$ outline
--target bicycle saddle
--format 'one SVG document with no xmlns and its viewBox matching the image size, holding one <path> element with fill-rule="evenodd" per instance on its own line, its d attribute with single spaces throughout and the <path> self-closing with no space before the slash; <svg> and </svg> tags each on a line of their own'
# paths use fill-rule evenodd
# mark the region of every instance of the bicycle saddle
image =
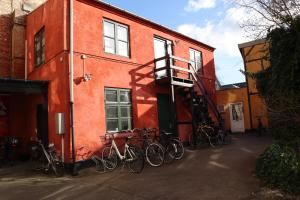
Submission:
<svg viewBox="0 0 300 200">
<path fill-rule="evenodd" d="M 173 135 L 174 134 L 169 132 L 163 131 L 162 132 L 163 134 L 169 136 L 169 135 Z"/>
<path fill-rule="evenodd" d="M 53 148 L 54 147 L 54 143 L 50 143 L 48 146 L 49 148 Z"/>
</svg>

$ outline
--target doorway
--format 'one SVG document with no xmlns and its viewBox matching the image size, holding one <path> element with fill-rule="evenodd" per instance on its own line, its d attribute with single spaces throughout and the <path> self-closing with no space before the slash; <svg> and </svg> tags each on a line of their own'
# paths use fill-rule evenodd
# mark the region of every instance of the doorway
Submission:
<svg viewBox="0 0 300 200">
<path fill-rule="evenodd" d="M 48 109 L 47 104 L 38 104 L 37 107 L 37 135 L 39 139 L 41 139 L 42 142 L 45 147 L 47 147 L 49 142 L 48 135 Z"/>
<path fill-rule="evenodd" d="M 231 131 L 234 132 L 245 132 L 244 121 L 243 107 L 243 103 L 232 103 L 234 104 L 230 104 L 230 108 L 229 109 L 230 113 L 231 127 Z"/>
<path fill-rule="evenodd" d="M 173 119 L 171 105 L 172 105 L 171 96 L 167 94 L 157 94 L 158 115 L 159 125 L 160 132 L 161 131 L 171 132 L 174 133 L 175 127 L 174 121 Z"/>
</svg>

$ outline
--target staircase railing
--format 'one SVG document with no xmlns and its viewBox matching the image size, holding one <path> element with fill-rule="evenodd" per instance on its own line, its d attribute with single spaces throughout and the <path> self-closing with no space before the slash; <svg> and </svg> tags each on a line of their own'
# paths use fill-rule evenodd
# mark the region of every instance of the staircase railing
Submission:
<svg viewBox="0 0 300 200">
<path fill-rule="evenodd" d="M 191 64 L 192 63 L 189 63 L 191 71 L 192 76 L 194 80 L 194 81 L 200 90 L 202 94 L 205 98 L 209 105 L 212 109 L 213 112 L 219 123 L 219 124 L 222 123 L 222 117 L 218 110 L 218 109 L 214 102 L 209 95 L 207 90 L 201 78 L 194 68 Z"/>
<path fill-rule="evenodd" d="M 202 79 L 194 68 L 191 62 L 185 59 L 172 55 L 169 55 L 162 57 L 155 60 L 155 62 L 159 61 L 164 59 L 169 60 L 167 66 L 153 70 L 156 72 L 163 70 L 169 70 L 168 75 L 173 77 L 174 73 L 173 71 L 176 70 L 184 72 L 189 74 L 189 78 L 186 80 L 190 80 L 193 81 L 200 90 L 202 94 L 207 102 L 218 122 L 220 125 L 222 122 L 222 117 L 217 108 L 217 107 L 211 97 L 210 97 L 208 92 L 202 80 Z M 188 64 L 188 68 L 180 67 L 173 64 L 174 62 L 172 61 L 178 61 L 183 62 Z"/>
</svg>

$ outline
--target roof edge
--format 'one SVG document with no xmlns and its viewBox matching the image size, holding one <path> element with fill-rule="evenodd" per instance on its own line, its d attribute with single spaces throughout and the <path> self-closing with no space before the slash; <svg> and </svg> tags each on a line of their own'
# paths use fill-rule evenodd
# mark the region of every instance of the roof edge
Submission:
<svg viewBox="0 0 300 200">
<path fill-rule="evenodd" d="M 93 1 L 108 7 L 112 9 L 114 9 L 118 11 L 126 14 L 143 21 L 154 25 L 164 29 L 180 36 L 181 37 L 185 38 L 192 41 L 193 42 L 201 45 L 206 47 L 207 48 L 212 50 L 213 52 L 216 48 L 202 42 L 192 38 L 179 32 L 165 26 L 152 21 L 143 17 L 137 15 L 124 9 L 118 7 L 105 2 L 101 0 L 93 0 Z"/>
<path fill-rule="evenodd" d="M 259 39 L 244 43 L 238 44 L 239 49 L 240 49 L 252 46 L 259 44 L 267 43 L 265 42 L 267 41 L 266 38 L 262 38 L 264 39 Z"/>
</svg>

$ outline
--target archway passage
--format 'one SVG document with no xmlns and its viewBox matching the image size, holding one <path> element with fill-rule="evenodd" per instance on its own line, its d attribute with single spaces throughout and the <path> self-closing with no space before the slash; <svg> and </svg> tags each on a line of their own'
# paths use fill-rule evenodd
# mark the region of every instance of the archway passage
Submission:
<svg viewBox="0 0 300 200">
<path fill-rule="evenodd" d="M 0 161 L 2 165 L 11 164 L 11 162 L 22 160 L 28 160 L 30 157 L 31 144 L 32 138 L 38 135 L 42 139 L 44 144 L 48 144 L 48 82 L 44 81 L 31 81 L 8 79 L 0 79 Z"/>
</svg>

